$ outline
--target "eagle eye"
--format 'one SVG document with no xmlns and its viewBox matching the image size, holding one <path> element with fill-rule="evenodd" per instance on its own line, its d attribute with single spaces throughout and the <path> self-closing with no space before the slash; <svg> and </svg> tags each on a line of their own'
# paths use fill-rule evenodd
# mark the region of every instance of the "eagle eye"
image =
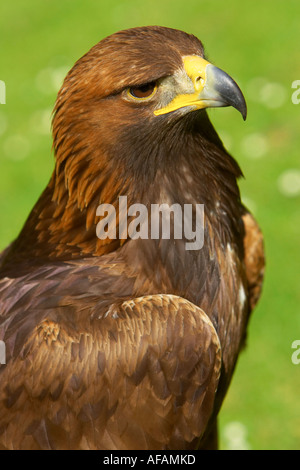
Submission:
<svg viewBox="0 0 300 470">
<path fill-rule="evenodd" d="M 133 98 L 141 100 L 150 98 L 155 92 L 157 88 L 157 85 L 155 81 L 154 82 L 150 82 L 146 84 L 144 84 L 140 86 L 130 87 L 128 90 L 128 94 Z"/>
</svg>

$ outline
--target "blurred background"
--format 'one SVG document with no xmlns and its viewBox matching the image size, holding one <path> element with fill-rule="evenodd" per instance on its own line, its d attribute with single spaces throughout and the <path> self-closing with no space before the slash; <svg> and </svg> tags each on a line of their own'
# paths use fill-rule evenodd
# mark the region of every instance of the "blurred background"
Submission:
<svg viewBox="0 0 300 470">
<path fill-rule="evenodd" d="M 267 265 L 263 296 L 251 320 L 246 351 L 242 353 L 228 394 L 220 414 L 220 440 L 222 449 L 300 449 L 300 366 L 292 363 L 292 342 L 300 339 L 300 287 L 299 283 L 300 239 L 300 104 L 292 103 L 293 82 L 300 79 L 299 47 L 300 43 L 300 0 L 247 1 L 231 0 L 155 0 L 148 1 L 60 0 L 15 0 L 0 4 L 0 79 L 6 83 L 6 104 L 0 104 L 0 251 L 17 236 L 27 216 L 50 177 L 54 165 L 50 128 L 51 114 L 57 92 L 66 73 L 78 58 L 104 37 L 118 30 L 136 26 L 157 24 L 184 30 L 199 37 L 205 45 L 207 58 L 228 73 L 239 83 L 248 103 L 248 117 L 245 123 L 235 109 L 229 108 L 209 111 L 211 119 L 228 149 L 241 165 L 245 178 L 240 183 L 243 199 L 259 221 L 265 237 Z"/>
</svg>

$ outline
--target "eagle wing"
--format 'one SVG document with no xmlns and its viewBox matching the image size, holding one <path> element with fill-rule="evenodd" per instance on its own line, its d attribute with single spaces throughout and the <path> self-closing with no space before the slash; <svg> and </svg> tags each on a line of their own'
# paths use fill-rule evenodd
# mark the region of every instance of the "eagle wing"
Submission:
<svg viewBox="0 0 300 470">
<path fill-rule="evenodd" d="M 0 446 L 7 449 L 123 449 L 176 449 L 193 448 L 205 430 L 212 411 L 221 368 L 221 350 L 217 334 L 211 322 L 203 310 L 183 298 L 172 295 L 149 295 L 110 305 L 105 314 L 95 315 L 79 329 L 66 322 L 60 321 L 60 313 L 46 317 L 31 329 L 17 356 L 2 368 L 1 380 L 8 385 L 1 389 L 0 428 Z"/>
<path fill-rule="evenodd" d="M 245 254 L 244 259 L 248 284 L 249 300 L 249 306 L 251 311 L 253 310 L 259 299 L 261 294 L 265 267 L 265 263 L 264 242 L 262 233 L 258 224 L 253 216 L 250 212 L 246 211 L 242 217 L 245 229 L 244 246 L 244 252 Z"/>
</svg>

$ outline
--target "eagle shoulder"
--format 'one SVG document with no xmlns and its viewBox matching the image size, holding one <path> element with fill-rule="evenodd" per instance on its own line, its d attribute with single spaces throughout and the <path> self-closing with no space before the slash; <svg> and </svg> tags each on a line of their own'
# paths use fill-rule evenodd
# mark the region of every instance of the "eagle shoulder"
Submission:
<svg viewBox="0 0 300 470">
<path fill-rule="evenodd" d="M 205 312 L 190 302 L 178 296 L 156 294 L 128 300 L 113 304 L 104 312 L 94 317 L 78 330 L 73 329 L 71 325 L 55 320 L 45 319 L 35 326 L 17 357 L 6 365 L 1 378 L 7 385 L 1 389 L 0 444 L 2 448 L 51 449 L 66 449 L 75 447 L 79 449 L 175 449 L 194 448 L 205 431 L 212 412 L 221 368 L 221 350 L 217 333 Z"/>
</svg>

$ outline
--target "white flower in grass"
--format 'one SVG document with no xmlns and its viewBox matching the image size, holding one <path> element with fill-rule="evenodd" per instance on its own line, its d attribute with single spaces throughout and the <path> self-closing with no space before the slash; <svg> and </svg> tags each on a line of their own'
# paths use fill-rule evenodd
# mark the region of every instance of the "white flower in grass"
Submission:
<svg viewBox="0 0 300 470">
<path fill-rule="evenodd" d="M 224 428 L 223 432 L 226 448 L 228 450 L 250 450 L 251 446 L 247 440 L 247 430 L 245 425 L 240 422 L 231 422 L 227 424 Z"/>
<path fill-rule="evenodd" d="M 298 169 L 289 169 L 285 171 L 279 176 L 279 177 L 277 182 L 279 191 L 285 196 L 290 197 L 294 197 L 300 195 L 300 170 Z"/>
</svg>

